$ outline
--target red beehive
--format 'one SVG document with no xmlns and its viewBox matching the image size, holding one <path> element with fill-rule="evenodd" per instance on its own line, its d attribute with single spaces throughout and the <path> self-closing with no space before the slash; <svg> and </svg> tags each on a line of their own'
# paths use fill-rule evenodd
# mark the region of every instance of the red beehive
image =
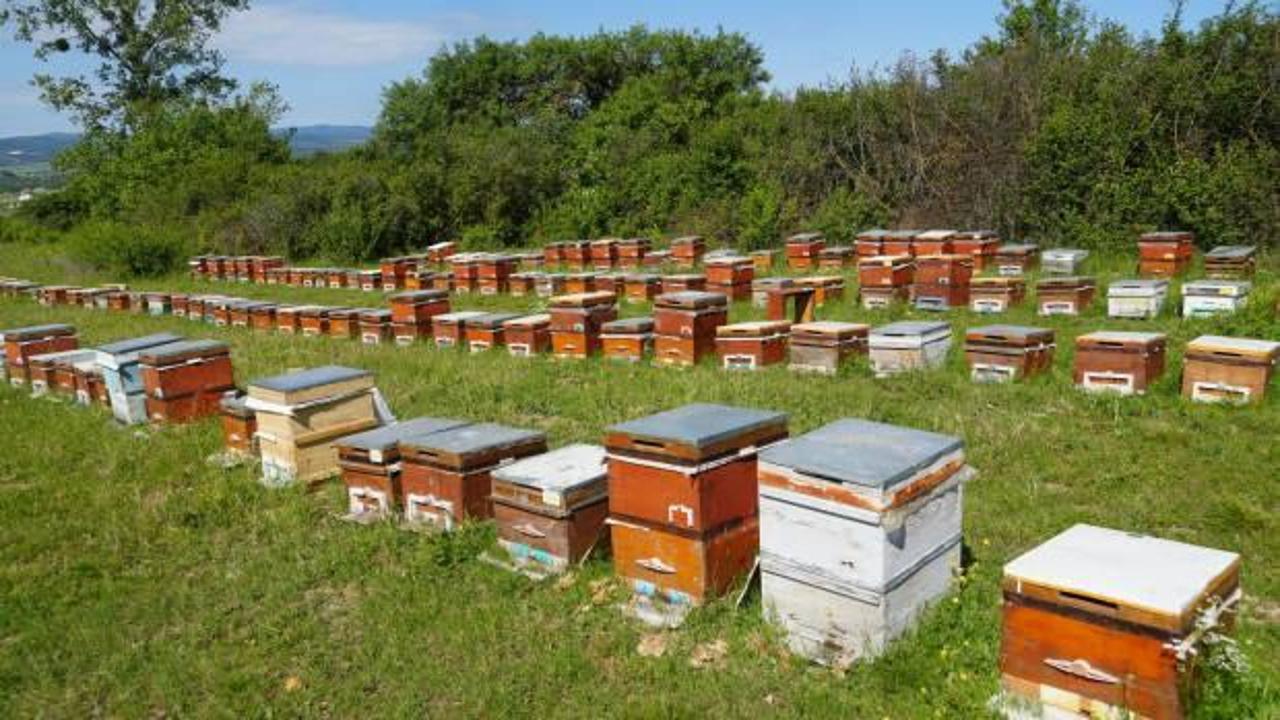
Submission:
<svg viewBox="0 0 1280 720">
<path fill-rule="evenodd" d="M 955 230 L 930 230 L 917 234 L 914 241 L 914 251 L 917 256 L 928 255 L 946 255 L 954 253 L 954 244 L 957 234 Z"/>
<path fill-rule="evenodd" d="M 465 335 L 467 348 L 472 352 L 481 352 L 500 347 L 504 345 L 506 341 L 505 323 L 521 317 L 521 313 L 485 313 L 480 316 L 466 320 L 465 325 Z"/>
<path fill-rule="evenodd" d="M 630 238 L 617 241 L 618 266 L 625 268 L 636 268 L 642 266 L 645 257 L 651 248 L 651 241 L 646 238 Z"/>
<path fill-rule="evenodd" d="M 249 315 L 250 327 L 255 330 L 260 331 L 271 331 L 275 329 L 277 324 L 276 314 L 278 307 L 277 305 L 268 303 L 262 303 L 250 308 Z"/>
<path fill-rule="evenodd" d="M 360 338 L 359 309 L 346 307 L 340 308 L 331 308 L 329 315 L 329 336 L 349 340 Z"/>
<path fill-rule="evenodd" d="M 301 334 L 308 337 L 319 337 L 329 334 L 329 319 L 330 308 L 316 305 L 302 307 L 299 312 L 299 323 Z"/>
<path fill-rule="evenodd" d="M 279 332 L 287 334 L 300 334 L 301 328 L 301 313 L 305 306 L 279 305 L 276 311 L 276 325 Z"/>
<path fill-rule="evenodd" d="M 338 457 L 338 463 L 347 492 L 349 516 L 358 518 L 388 516 L 404 507 L 402 480 L 401 440 L 466 426 L 468 422 L 457 420 L 425 417 L 392 424 L 341 438 L 334 442 Z"/>
<path fill-rule="evenodd" d="M 873 229 L 859 233 L 855 239 L 855 252 L 857 257 L 872 257 L 884 255 L 884 240 L 890 231 L 882 229 Z"/>
<path fill-rule="evenodd" d="M 896 256 L 907 255 L 912 257 L 915 253 L 915 239 L 919 230 L 891 230 L 886 233 L 883 239 L 883 250 L 885 255 Z"/>
<path fill-rule="evenodd" d="M 654 345 L 656 360 L 664 364 L 694 365 L 703 357 L 712 354 L 715 348 L 716 329 L 727 322 L 728 313 L 727 298 L 722 294 L 694 291 L 661 294 L 654 301 L 655 340 Z"/>
<path fill-rule="evenodd" d="M 644 358 L 652 343 L 654 324 L 652 318 L 629 318 L 605 323 L 601 330 L 602 353 L 607 358 L 632 362 L 638 362 Z"/>
<path fill-rule="evenodd" d="M 576 240 L 574 241 L 566 241 L 562 246 L 562 263 L 568 266 L 579 268 L 585 268 L 589 266 L 591 261 L 590 254 L 590 243 L 587 241 Z"/>
<path fill-rule="evenodd" d="M 852 264 L 855 256 L 853 248 L 842 246 L 829 246 L 823 248 L 819 255 L 818 262 L 818 267 L 826 269 L 831 269 L 840 270 Z"/>
<path fill-rule="evenodd" d="M 197 340 L 172 343 L 142 351 L 139 358 L 146 397 L 146 411 L 149 419 L 158 422 L 183 423 L 218 414 L 223 393 L 234 389 L 234 380 L 229 348 L 225 343 L 209 340 Z"/>
<path fill-rule="evenodd" d="M 1111 391 L 1126 395 L 1145 393 L 1148 386 L 1162 375 L 1165 367 L 1166 335 L 1159 333 L 1101 331 L 1077 336 L 1074 379 L 1077 386 L 1090 391 Z"/>
<path fill-rule="evenodd" d="M 716 351 L 725 369 L 752 370 L 786 361 L 791 323 L 784 321 L 763 321 L 721 325 L 716 332 Z"/>
<path fill-rule="evenodd" d="M 592 265 L 598 270 L 610 270 L 617 264 L 618 254 L 618 239 L 606 238 L 591 242 L 589 251 Z"/>
<path fill-rule="evenodd" d="M 1040 279 L 1037 283 L 1037 293 L 1038 313 L 1043 316 L 1056 315 L 1078 315 L 1089 307 L 1096 292 L 1096 281 L 1090 277 L 1053 277 Z"/>
<path fill-rule="evenodd" d="M 427 258 L 429 262 L 436 263 L 443 263 L 456 252 L 456 243 L 448 241 L 435 243 L 427 247 Z"/>
<path fill-rule="evenodd" d="M 552 297 L 549 303 L 551 320 L 550 328 L 553 354 L 559 358 L 584 358 L 601 350 L 600 332 L 604 323 L 617 319 L 616 297 L 613 293 L 593 292 Z"/>
<path fill-rule="evenodd" d="M 861 258 L 859 262 L 859 283 L 864 290 L 868 288 L 905 288 L 913 282 L 915 265 L 911 257 L 904 255 L 878 256 Z"/>
<path fill-rule="evenodd" d="M 864 324 L 826 321 L 792 325 L 791 331 L 790 368 L 797 370 L 811 371 L 834 375 L 846 359 L 858 354 L 866 354 L 870 327 Z"/>
<path fill-rule="evenodd" d="M 1026 285 L 1024 279 L 1019 277 L 979 277 L 970 280 L 970 310 L 981 313 L 990 313 L 1003 312 L 1022 302 L 1025 296 Z"/>
<path fill-rule="evenodd" d="M 842 276 L 815 276 L 811 277 L 801 277 L 795 278 L 795 286 L 814 288 L 814 301 L 817 306 L 822 306 L 831 301 L 836 301 L 843 297 L 845 282 Z"/>
<path fill-rule="evenodd" d="M 411 324 L 429 328 L 433 317 L 450 311 L 451 307 L 447 292 L 439 290 L 421 290 L 401 293 L 388 297 L 392 322 Z"/>
<path fill-rule="evenodd" d="M 552 267 L 562 265 L 565 261 L 565 243 L 561 242 L 551 242 L 544 245 L 543 252 L 544 263 L 548 266 Z"/>
<path fill-rule="evenodd" d="M 596 291 L 596 284 L 597 273 L 593 272 L 584 272 L 582 273 L 572 273 L 564 276 L 564 289 L 567 294 L 577 294 L 588 293 Z"/>
<path fill-rule="evenodd" d="M 6 375 L 13 386 L 25 385 L 28 381 L 28 360 L 35 355 L 78 349 L 78 341 L 75 330 L 72 326 L 63 324 L 48 324 L 5 330 L 0 333 L 4 343 Z"/>
<path fill-rule="evenodd" d="M 404 280 L 409 268 L 408 259 L 403 257 L 393 257 L 380 260 L 381 286 L 384 291 L 392 292 L 403 288 Z"/>
<path fill-rule="evenodd" d="M 537 314 L 507 320 L 504 325 L 506 343 L 510 356 L 526 357 L 548 352 L 551 348 L 550 321 L 552 317 L 548 314 Z"/>
<path fill-rule="evenodd" d="M 805 269 L 816 267 L 821 253 L 825 246 L 825 239 L 821 233 L 807 232 L 789 236 L 785 242 L 785 252 L 789 269 Z"/>
<path fill-rule="evenodd" d="M 680 267 L 690 268 L 699 263 L 706 252 L 706 244 L 701 236 L 686 236 L 672 239 L 668 256 Z M 657 253 L 652 253 L 650 258 L 645 260 L 653 259 L 654 264 L 660 263 L 668 257 Z"/>
<path fill-rule="evenodd" d="M 514 297 L 522 297 L 534 295 L 536 292 L 536 282 L 541 273 L 533 272 L 520 272 L 518 273 L 513 273 L 509 279 L 509 292 Z"/>
<path fill-rule="evenodd" d="M 485 254 L 480 256 L 477 269 L 478 279 L 478 289 L 481 295 L 494 295 L 507 293 L 509 288 L 509 279 L 516 267 L 516 258 L 508 255 Z"/>
<path fill-rule="evenodd" d="M 394 337 L 390 310 L 370 308 L 360 310 L 358 318 L 361 342 L 365 344 L 380 344 L 393 341 Z"/>
<path fill-rule="evenodd" d="M 999 274 L 1003 276 L 1017 276 L 1033 271 L 1039 267 L 1039 251 L 1037 245 L 1025 244 L 1007 244 L 999 247 L 996 252 L 994 262 Z"/>
<path fill-rule="evenodd" d="M 466 347 L 466 325 L 468 321 L 481 317 L 488 314 L 482 311 L 457 311 L 434 316 L 431 328 L 431 333 L 437 347 L 441 349 Z"/>
<path fill-rule="evenodd" d="M 985 382 L 1003 382 L 1027 378 L 1049 370 L 1052 366 L 1055 347 L 1055 334 L 1052 329 L 1005 325 L 992 325 L 968 329 L 965 338 L 965 357 L 973 380 Z"/>
<path fill-rule="evenodd" d="M 663 276 L 661 282 L 661 290 L 663 294 L 672 293 L 694 291 L 704 291 L 707 284 L 706 279 L 703 275 L 695 274 L 677 274 L 671 275 Z"/>
<path fill-rule="evenodd" d="M 706 281 L 711 284 L 731 286 L 745 284 L 749 287 L 755 276 L 755 265 L 751 258 L 741 257 L 722 256 L 705 260 L 704 264 Z"/>
<path fill-rule="evenodd" d="M 256 454 L 255 436 L 257 429 L 255 413 L 246 406 L 247 395 L 235 391 L 224 394 L 220 401 L 220 411 L 224 450 L 230 453 L 247 456 Z"/>
</svg>

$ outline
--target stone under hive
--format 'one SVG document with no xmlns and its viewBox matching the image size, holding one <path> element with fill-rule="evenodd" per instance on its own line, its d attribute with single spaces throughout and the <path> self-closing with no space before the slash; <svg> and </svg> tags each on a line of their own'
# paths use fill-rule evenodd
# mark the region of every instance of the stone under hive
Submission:
<svg viewBox="0 0 1280 720">
<path fill-rule="evenodd" d="M 545 453 L 528 457 L 498 468 L 492 472 L 492 503 L 499 543 L 518 566 L 532 566 L 538 569 L 559 572 L 580 561 L 603 538 L 608 510 L 608 490 L 604 448 L 596 445 L 573 444 Z"/>
<path fill-rule="evenodd" d="M 1076 340 L 1074 379 L 1076 386 L 1089 391 L 1115 392 L 1124 395 L 1143 394 L 1151 383 L 1163 374 L 1165 367 L 1166 336 L 1162 333 L 1105 331 L 1100 331 L 1078 336 Z"/>
<path fill-rule="evenodd" d="M 146 348 L 138 353 L 145 395 L 146 416 L 153 423 L 185 423 L 216 415 L 220 412 L 220 400 L 225 393 L 235 389 L 234 376 L 229 346 L 223 342 L 211 340 L 189 340 Z"/>
<path fill-rule="evenodd" d="M 785 362 L 787 358 L 791 323 L 786 321 L 757 321 L 722 325 L 716 329 L 716 352 L 724 369 L 753 370 Z"/>
<path fill-rule="evenodd" d="M 28 382 L 27 364 L 30 357 L 41 354 L 78 349 L 78 338 L 74 327 L 64 324 L 44 324 L 10 329 L 0 332 L 0 336 L 3 340 L 5 353 L 5 375 L 12 386 L 21 387 Z"/>
<path fill-rule="evenodd" d="M 142 351 L 183 341 L 181 336 L 169 333 L 159 333 L 150 335 L 122 340 L 102 345 L 96 348 L 95 363 L 100 370 L 114 418 L 124 424 L 137 424 L 146 421 L 146 395 L 142 372 L 140 355 Z"/>
<path fill-rule="evenodd" d="M 1193 401 L 1212 402 L 1262 403 L 1280 357 L 1280 343 L 1265 340 L 1214 336 L 1201 336 L 1189 342 L 1185 350 L 1182 383 L 1182 394 Z"/>
<path fill-rule="evenodd" d="M 703 358 L 714 353 L 717 328 L 727 323 L 728 314 L 728 299 L 723 294 L 693 291 L 660 294 L 654 301 L 654 317 L 655 329 L 654 350 L 656 363 L 672 365 L 694 365 Z"/>
<path fill-rule="evenodd" d="M 975 277 L 970 280 L 970 297 L 969 306 L 971 311 L 984 314 L 1002 313 L 1021 303 L 1025 299 L 1026 283 L 1022 277 L 1000 277 Z"/>
<path fill-rule="evenodd" d="M 616 295 L 602 291 L 558 296 L 550 299 L 549 308 L 551 319 L 550 330 L 553 355 L 558 358 L 582 359 L 599 353 L 602 347 L 600 336 L 604 324 L 617 319 Z"/>
<path fill-rule="evenodd" d="M 792 325 L 791 330 L 789 367 L 794 370 L 810 371 L 834 375 L 848 358 L 867 353 L 867 341 L 870 328 L 867 324 L 829 321 L 819 321 Z"/>
<path fill-rule="evenodd" d="M 652 347 L 654 326 L 654 320 L 648 317 L 615 320 L 604 324 L 601 330 L 602 355 L 606 358 L 631 362 L 638 362 L 644 359 Z"/>
<path fill-rule="evenodd" d="M 391 424 L 340 438 L 335 442 L 342 479 L 346 491 L 348 517 L 355 519 L 385 518 L 402 512 L 404 500 L 401 478 L 402 468 L 400 445 L 406 438 L 428 435 L 469 425 L 467 421 L 439 418 L 424 417 Z"/>
<path fill-rule="evenodd" d="M 825 246 L 825 238 L 821 233 L 813 232 L 794 234 L 785 240 L 785 255 L 787 259 L 787 264 L 790 269 L 809 269 L 817 267 L 821 253 Z"/>
<path fill-rule="evenodd" d="M 1041 258 L 1042 268 L 1045 273 L 1063 275 L 1074 275 L 1078 273 L 1089 254 L 1088 250 L 1065 248 L 1054 248 L 1043 251 Z"/>
<path fill-rule="evenodd" d="M 991 325 L 967 329 L 965 337 L 965 358 L 970 370 L 971 379 L 978 382 L 1006 382 L 1023 379 L 1048 371 L 1052 366 L 1055 348 L 1055 333 L 1053 329 L 1011 325 Z"/>
<path fill-rule="evenodd" d="M 551 316 L 545 313 L 523 316 L 508 320 L 504 324 L 505 342 L 510 355 L 520 357 L 529 357 L 551 351 L 551 341 L 550 330 Z"/>
<path fill-rule="evenodd" d="M 1116 280 L 1108 286 L 1107 300 L 1108 304 L 1108 316 L 1114 318 L 1145 319 L 1154 318 L 1160 314 L 1167 296 L 1169 284 L 1167 280 L 1157 279 Z"/>
<path fill-rule="evenodd" d="M 1005 565 L 1003 577 L 1002 637 L 999 664 L 1003 692 L 999 704 L 1008 717 L 1185 718 L 1191 713 L 1199 662 L 1207 635 L 1228 632 L 1233 626 L 1240 599 L 1240 558 L 1237 554 L 1139 534 L 1081 524 L 1072 527 Z"/>
<path fill-rule="evenodd" d="M 1184 282 L 1182 286 L 1183 301 L 1182 306 L 1182 315 L 1189 318 L 1205 317 L 1234 313 L 1246 304 L 1251 290 L 1251 283 L 1244 280 L 1209 279 Z"/>
<path fill-rule="evenodd" d="M 262 481 L 266 486 L 277 487 L 298 483 L 314 485 L 339 473 L 337 441 L 344 436 L 365 431 L 381 425 L 372 373 L 364 370 L 339 366 L 325 366 L 266 378 L 249 383 L 247 407 L 254 411 L 257 424 L 257 438 L 262 461 Z"/>
<path fill-rule="evenodd" d="M 883 377 L 904 372 L 938 368 L 944 364 L 951 344 L 951 328 L 948 323 L 940 321 L 903 321 L 872 329 L 868 339 L 869 357 L 872 369 L 877 377 Z"/>
<path fill-rule="evenodd" d="M 965 463 L 964 444 L 959 438 L 858 419 L 844 419 L 764 450 L 759 459 L 760 555 L 765 614 L 781 626 L 792 651 L 819 662 L 838 664 L 875 656 L 912 625 L 918 614 L 948 591 L 961 559 L 963 482 L 973 473 Z"/>
<path fill-rule="evenodd" d="M 468 519 L 484 520 L 493 517 L 491 499 L 491 472 L 518 459 L 546 452 L 546 435 L 541 432 L 488 423 L 480 423 L 429 434 L 403 438 L 400 442 L 405 515 L 407 521 L 449 531 Z"/>
<path fill-rule="evenodd" d="M 1053 316 L 1057 315 L 1076 316 L 1082 314 L 1091 305 L 1096 292 L 1096 281 L 1091 277 L 1072 277 L 1041 278 L 1036 284 L 1037 298 L 1037 313 L 1042 316 Z"/>
<path fill-rule="evenodd" d="M 753 564 L 758 546 L 757 456 L 760 449 L 787 437 L 787 415 L 776 412 L 696 403 L 616 425 L 605 430 L 609 479 L 609 510 L 615 571 L 641 596 L 680 606 L 697 604 L 724 592 Z"/>
</svg>

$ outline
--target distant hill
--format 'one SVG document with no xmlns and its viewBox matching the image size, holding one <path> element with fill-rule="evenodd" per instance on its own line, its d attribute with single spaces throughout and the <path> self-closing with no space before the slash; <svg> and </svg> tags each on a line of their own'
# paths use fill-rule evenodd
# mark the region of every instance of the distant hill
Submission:
<svg viewBox="0 0 1280 720">
<path fill-rule="evenodd" d="M 272 131 L 281 137 L 292 131 L 290 145 L 297 156 L 303 157 L 322 152 L 334 152 L 343 150 L 365 142 L 371 135 L 373 129 L 363 126 L 314 125 L 292 128 L 277 128 Z M 48 133 L 43 135 L 0 137 L 0 170 L 49 163 L 57 153 L 75 143 L 80 135 L 74 133 Z"/>
</svg>

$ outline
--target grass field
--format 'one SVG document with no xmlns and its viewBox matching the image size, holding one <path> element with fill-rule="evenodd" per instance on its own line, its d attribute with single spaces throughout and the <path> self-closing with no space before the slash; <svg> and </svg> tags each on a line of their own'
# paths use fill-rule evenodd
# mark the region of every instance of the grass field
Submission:
<svg viewBox="0 0 1280 720">
<path fill-rule="evenodd" d="M 240 382 L 294 368 L 333 362 L 369 368 L 399 416 L 451 416 L 544 429 L 554 444 L 599 440 L 605 425 L 696 400 L 787 410 L 793 435 L 851 415 L 960 435 L 980 476 L 966 490 L 965 539 L 971 561 L 958 588 L 882 659 L 843 670 L 816 667 L 787 656 L 753 596 L 742 609 L 716 602 L 652 644 L 666 645 L 660 658 L 636 652 L 648 630 L 621 616 L 607 559 L 595 559 L 563 581 L 537 584 L 474 560 L 492 539 L 482 524 L 443 538 L 341 522 L 343 496 L 336 483 L 316 493 L 262 489 L 251 469 L 221 470 L 204 462 L 220 443 L 214 422 L 155 430 L 116 427 L 106 415 L 4 389 L 0 397 L 0 717 L 193 716 L 518 716 L 980 718 L 997 687 L 1001 564 L 1075 522 L 1089 522 L 1242 552 L 1247 603 L 1236 635 L 1253 671 L 1241 677 L 1211 675 L 1199 717 L 1280 717 L 1280 390 L 1260 407 L 1236 408 L 1190 405 L 1177 392 L 1182 347 L 1188 339 L 1210 332 L 1278 339 L 1274 265 L 1258 277 L 1264 287 L 1249 310 L 1228 320 L 1183 321 L 1171 314 L 1151 322 L 1110 322 L 1099 305 L 1082 318 L 1040 319 L 1022 307 L 999 320 L 1056 327 L 1060 350 L 1051 375 L 1013 386 L 971 385 L 957 349 L 945 370 L 878 381 L 858 362 L 834 378 L 796 376 L 783 369 L 733 375 L 708 365 L 689 370 L 536 360 L 264 335 L 167 318 L 41 307 L 26 300 L 0 300 L 0 328 L 52 321 L 75 323 L 84 345 L 164 330 L 229 341 Z M 1144 398 L 1087 397 L 1071 387 L 1072 337 L 1101 328 L 1155 328 L 1170 334 L 1169 374 Z M 56 247 L 0 246 L 0 274 L 86 285 L 108 280 L 79 270 Z M 357 292 L 198 283 L 177 277 L 137 285 L 351 305 L 379 304 L 382 298 Z M 820 316 L 880 323 L 911 312 L 868 313 L 855 308 L 852 293 Z M 535 298 L 463 299 L 454 305 L 529 309 Z M 695 668 L 690 657 L 719 640 L 728 648 L 723 657 Z M 955 311 L 946 315 L 957 331 L 992 319 Z M 1125 260 L 1093 270 L 1103 281 L 1120 275 Z M 757 311 L 737 305 L 733 320 L 757 317 Z"/>
</svg>

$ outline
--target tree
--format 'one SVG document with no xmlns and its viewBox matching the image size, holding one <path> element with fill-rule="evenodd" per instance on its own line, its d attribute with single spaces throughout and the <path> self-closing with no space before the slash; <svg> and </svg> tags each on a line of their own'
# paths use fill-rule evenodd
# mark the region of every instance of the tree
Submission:
<svg viewBox="0 0 1280 720">
<path fill-rule="evenodd" d="M 227 15 L 247 8 L 250 0 L 0 0 L 0 24 L 12 26 L 16 39 L 35 44 L 35 56 L 43 61 L 74 51 L 99 59 L 93 74 L 58 77 L 40 72 L 32 82 L 41 91 L 42 100 L 59 112 L 67 112 L 87 131 L 107 129 L 128 133 L 138 125 L 139 117 L 174 100 L 221 100 L 235 90 L 235 81 L 222 75 L 223 57 L 207 45 Z"/>
</svg>

